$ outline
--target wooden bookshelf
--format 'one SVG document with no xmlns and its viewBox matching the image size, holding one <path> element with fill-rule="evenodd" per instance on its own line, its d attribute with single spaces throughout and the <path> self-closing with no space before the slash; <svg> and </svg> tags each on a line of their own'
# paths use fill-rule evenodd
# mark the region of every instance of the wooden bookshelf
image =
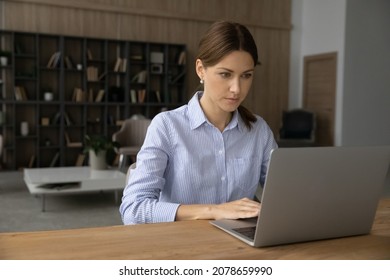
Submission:
<svg viewBox="0 0 390 280">
<path fill-rule="evenodd" d="M 157 43 L 80 37 L 22 32 L 0 30 L 0 49 L 9 51 L 11 55 L 8 65 L 0 67 L 0 90 L 1 109 L 5 121 L 0 124 L 0 133 L 4 136 L 3 167 L 11 170 L 26 167 L 71 166 L 87 163 L 80 158 L 85 134 L 101 134 L 109 137 L 120 128 L 120 123 L 135 114 L 141 114 L 151 119 L 162 110 L 175 108 L 186 102 L 186 46 L 181 44 Z M 20 123 L 24 121 L 28 121 L 30 130 L 28 136 L 20 136 Z M 49 101 L 44 100 L 44 92 L 51 92 L 54 98 Z M 157 53 L 157 62 L 150 58 L 155 58 Z"/>
</svg>

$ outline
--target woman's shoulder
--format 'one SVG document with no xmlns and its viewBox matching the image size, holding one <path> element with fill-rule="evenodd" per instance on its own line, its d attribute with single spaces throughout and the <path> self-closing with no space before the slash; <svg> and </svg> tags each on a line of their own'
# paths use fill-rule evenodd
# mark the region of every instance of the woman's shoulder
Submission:
<svg viewBox="0 0 390 280">
<path fill-rule="evenodd" d="M 257 120 L 256 123 L 263 125 L 268 125 L 266 121 L 265 122 L 264 118 L 259 115 L 255 114 L 253 115 L 255 116 Z"/>
<path fill-rule="evenodd" d="M 266 126 L 268 126 L 267 122 L 264 119 L 264 118 L 257 114 L 253 114 L 253 115 L 256 119 L 256 121 L 252 122 L 251 121 L 252 127 L 261 127 L 265 125 Z"/>
<path fill-rule="evenodd" d="M 252 125 L 252 130 L 263 132 L 266 131 L 271 131 L 271 130 L 268 124 L 263 117 L 260 116 L 256 114 L 253 115 L 256 117 L 256 122 L 253 122 Z"/>
<path fill-rule="evenodd" d="M 159 124 L 165 123 L 166 124 L 170 124 L 178 122 L 178 121 L 183 122 L 187 117 L 187 109 L 188 105 L 186 104 L 171 110 L 164 111 L 159 113 L 152 119 L 152 123 Z"/>
</svg>

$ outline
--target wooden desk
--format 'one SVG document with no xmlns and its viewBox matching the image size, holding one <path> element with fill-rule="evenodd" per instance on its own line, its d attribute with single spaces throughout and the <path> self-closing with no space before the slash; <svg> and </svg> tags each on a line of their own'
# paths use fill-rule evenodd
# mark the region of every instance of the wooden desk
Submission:
<svg viewBox="0 0 390 280">
<path fill-rule="evenodd" d="M 253 248 L 236 239 L 211 225 L 206 221 L 192 221 L 130 226 L 116 226 L 96 228 L 35 232 L 4 233 L 0 234 L 0 259 L 62 259 L 117 259 L 199 259 L 203 260 L 214 259 L 351 259 L 390 259 L 390 199 L 384 199 L 380 202 L 372 232 L 368 235 L 310 242 L 264 248 Z"/>
</svg>

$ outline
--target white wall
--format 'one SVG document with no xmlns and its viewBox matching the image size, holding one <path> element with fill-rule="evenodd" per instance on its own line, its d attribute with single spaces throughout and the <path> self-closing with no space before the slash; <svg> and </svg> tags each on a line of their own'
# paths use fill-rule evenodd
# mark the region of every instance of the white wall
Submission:
<svg viewBox="0 0 390 280">
<path fill-rule="evenodd" d="M 337 52 L 338 57 L 337 74 L 336 102 L 335 119 L 335 145 L 341 144 L 341 132 L 342 116 L 341 112 L 342 106 L 343 71 L 344 55 L 345 22 L 346 0 L 292 0 L 292 22 L 293 28 L 291 38 L 291 47 L 289 104 L 289 108 L 293 108 L 302 107 L 303 91 L 302 80 L 303 82 L 303 62 L 304 56 L 332 52 Z"/>
<path fill-rule="evenodd" d="M 336 101 L 335 132 L 335 145 L 390 145 L 390 34 L 389 30 L 390 22 L 390 0 L 292 0 L 292 24 L 290 74 L 289 108 L 302 107 L 302 101 L 303 89 L 302 85 L 303 75 L 303 56 L 336 51 L 338 55 Z"/>
<path fill-rule="evenodd" d="M 390 145 L 390 22 L 390 0 L 349 0 L 347 4 L 345 51 L 343 110 L 342 135 L 342 145 Z"/>
</svg>

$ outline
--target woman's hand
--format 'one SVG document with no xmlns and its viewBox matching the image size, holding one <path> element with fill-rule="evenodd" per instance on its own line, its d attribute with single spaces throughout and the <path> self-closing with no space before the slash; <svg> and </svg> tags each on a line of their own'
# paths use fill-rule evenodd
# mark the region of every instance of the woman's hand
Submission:
<svg viewBox="0 0 390 280">
<path fill-rule="evenodd" d="M 229 219 L 250 218 L 258 216 L 261 206 L 259 202 L 254 201 L 247 198 L 243 198 L 238 200 L 230 202 L 220 204 L 210 205 L 204 205 L 200 204 L 196 205 L 180 205 L 177 211 L 176 216 L 176 221 L 183 220 L 212 219 Z"/>
<path fill-rule="evenodd" d="M 254 201 L 247 198 L 242 199 L 238 200 L 217 205 L 214 206 L 213 213 L 214 219 L 218 220 L 219 219 L 230 219 L 249 218 L 258 216 L 261 206 L 259 202 Z"/>
</svg>

